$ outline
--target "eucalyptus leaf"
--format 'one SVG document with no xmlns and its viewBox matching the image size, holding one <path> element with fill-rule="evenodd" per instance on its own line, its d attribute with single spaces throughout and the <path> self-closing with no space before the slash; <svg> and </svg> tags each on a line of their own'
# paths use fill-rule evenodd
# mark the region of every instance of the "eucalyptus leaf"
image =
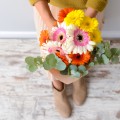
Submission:
<svg viewBox="0 0 120 120">
<path fill-rule="evenodd" d="M 88 73 L 88 71 L 86 71 L 81 75 L 86 76 Z"/>
<path fill-rule="evenodd" d="M 80 78 L 80 74 L 81 76 L 80 72 L 72 70 L 71 71 L 71 76 L 75 77 Z"/>
<path fill-rule="evenodd" d="M 104 42 L 105 49 L 110 49 L 110 42 L 108 41 L 109 42 Z"/>
<path fill-rule="evenodd" d="M 111 52 L 113 56 L 116 55 L 114 56 L 119 56 L 120 54 L 120 49 L 116 48 L 111 48 Z"/>
<path fill-rule="evenodd" d="M 71 70 L 73 70 L 77 71 L 77 66 L 75 65 L 71 65 L 69 66 Z"/>
<path fill-rule="evenodd" d="M 43 63 L 43 66 L 45 70 L 49 70 L 53 68 L 51 65 L 49 65 L 45 60 Z"/>
<path fill-rule="evenodd" d="M 104 55 L 103 53 L 102 58 L 104 64 L 108 64 L 109 62 L 109 60 L 105 54 Z"/>
<path fill-rule="evenodd" d="M 89 65 L 89 67 L 92 67 L 96 64 L 94 62 L 90 62 Z"/>
<path fill-rule="evenodd" d="M 96 47 L 100 49 L 103 49 L 104 48 L 104 44 L 103 43 L 99 43 L 99 45 L 98 43 Z"/>
<path fill-rule="evenodd" d="M 29 66 L 28 67 L 28 68 L 30 72 L 34 72 L 39 68 L 35 65 L 31 65 Z"/>
<path fill-rule="evenodd" d="M 43 64 L 42 59 L 43 58 L 38 56 L 36 59 L 38 65 L 39 63 L 39 65 Z"/>
<path fill-rule="evenodd" d="M 25 61 L 28 65 L 34 65 L 35 64 L 34 59 L 33 57 L 27 57 L 26 56 Z"/>
<path fill-rule="evenodd" d="M 78 69 L 79 71 L 84 73 L 86 71 L 86 67 L 82 65 L 81 65 L 77 67 L 79 68 Z"/>
<path fill-rule="evenodd" d="M 106 49 L 105 51 L 105 55 L 109 58 L 111 57 L 111 53 L 110 49 Z"/>
<path fill-rule="evenodd" d="M 61 61 L 63 60 L 59 61 L 58 64 L 57 62 L 55 68 L 60 71 L 65 70 L 66 66 L 67 65 L 63 62 Z"/>
<path fill-rule="evenodd" d="M 113 62 L 111 63 L 119 63 L 119 57 L 117 56 L 113 56 L 115 57 L 112 57 L 111 61 Z"/>
<path fill-rule="evenodd" d="M 46 61 L 49 66 L 51 66 L 51 69 L 53 66 L 53 69 L 56 65 L 57 61 L 54 54 L 51 54 L 47 56 L 45 61 Z"/>
</svg>

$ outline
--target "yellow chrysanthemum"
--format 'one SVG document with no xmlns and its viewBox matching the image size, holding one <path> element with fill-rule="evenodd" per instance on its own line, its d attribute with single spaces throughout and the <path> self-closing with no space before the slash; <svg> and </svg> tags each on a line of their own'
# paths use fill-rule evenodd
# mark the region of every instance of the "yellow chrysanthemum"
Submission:
<svg viewBox="0 0 120 120">
<path fill-rule="evenodd" d="M 102 42 L 102 38 L 101 33 L 98 29 L 96 29 L 91 33 L 90 34 L 90 39 L 96 43 L 101 43 Z"/>
<path fill-rule="evenodd" d="M 75 11 L 71 11 L 71 12 L 67 14 L 66 18 L 64 20 L 67 26 L 68 25 L 73 24 L 79 27 L 80 27 L 81 24 L 83 20 L 84 16 L 84 12 L 81 10 L 73 10 Z"/>
<path fill-rule="evenodd" d="M 93 32 L 98 26 L 98 22 L 96 18 L 84 17 L 84 19 L 80 27 L 82 29 L 88 32 Z"/>
</svg>

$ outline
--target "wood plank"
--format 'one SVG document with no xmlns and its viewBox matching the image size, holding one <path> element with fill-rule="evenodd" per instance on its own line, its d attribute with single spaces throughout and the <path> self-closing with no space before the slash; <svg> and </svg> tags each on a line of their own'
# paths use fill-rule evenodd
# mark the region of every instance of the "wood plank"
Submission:
<svg viewBox="0 0 120 120">
<path fill-rule="evenodd" d="M 19 40 L 15 39 L 13 40 L 5 39 L 0 41 L 0 120 L 63 120 L 55 110 L 55 106 L 54 106 L 52 93 L 51 82 L 47 76 L 46 72 L 42 69 L 41 69 L 34 73 L 30 73 L 30 72 L 26 70 L 26 65 L 24 61 L 24 58 L 29 55 L 35 56 L 39 56 L 39 46 L 35 40 Z M 97 66 L 91 69 L 89 74 L 86 78 L 88 84 L 88 88 L 89 92 L 87 102 L 82 106 L 74 106 L 71 96 L 72 92 L 72 85 L 67 86 L 67 93 L 71 103 L 73 107 L 73 112 L 72 117 L 67 120 L 120 120 L 120 64 L 112 65 L 105 65 Z M 120 41 L 111 41 L 111 45 L 115 47 L 120 47 Z"/>
</svg>

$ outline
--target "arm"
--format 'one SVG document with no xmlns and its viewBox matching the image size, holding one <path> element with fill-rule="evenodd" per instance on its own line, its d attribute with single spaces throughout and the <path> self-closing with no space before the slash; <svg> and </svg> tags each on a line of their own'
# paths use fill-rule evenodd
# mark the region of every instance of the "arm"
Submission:
<svg viewBox="0 0 120 120">
<path fill-rule="evenodd" d="M 47 0 L 41 0 L 37 2 L 36 1 L 35 6 L 43 20 L 48 27 L 50 30 L 54 24 L 55 20 L 56 21 L 52 15 L 52 14 L 48 5 L 48 4 Z"/>
<path fill-rule="evenodd" d="M 85 15 L 92 18 L 95 17 L 96 17 L 96 16 L 98 12 L 94 9 L 90 7 L 89 6 L 85 12 Z"/>
<path fill-rule="evenodd" d="M 96 17 L 97 13 L 103 11 L 106 6 L 108 2 L 108 0 L 87 0 L 86 7 L 87 9 L 85 15 L 91 17 Z"/>
</svg>

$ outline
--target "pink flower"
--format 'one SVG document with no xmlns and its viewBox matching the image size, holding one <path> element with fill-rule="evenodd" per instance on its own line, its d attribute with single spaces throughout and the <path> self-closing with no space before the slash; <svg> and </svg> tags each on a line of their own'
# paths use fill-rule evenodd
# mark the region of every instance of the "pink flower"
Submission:
<svg viewBox="0 0 120 120">
<path fill-rule="evenodd" d="M 54 41 L 60 41 L 58 42 L 63 43 L 66 39 L 66 30 L 64 28 L 60 27 L 61 28 L 56 28 L 53 30 L 52 39 Z"/>
<path fill-rule="evenodd" d="M 88 34 L 88 33 L 80 29 L 76 29 L 74 32 L 74 42 L 76 46 L 85 46 L 89 43 L 90 39 L 89 35 Z"/>
</svg>

